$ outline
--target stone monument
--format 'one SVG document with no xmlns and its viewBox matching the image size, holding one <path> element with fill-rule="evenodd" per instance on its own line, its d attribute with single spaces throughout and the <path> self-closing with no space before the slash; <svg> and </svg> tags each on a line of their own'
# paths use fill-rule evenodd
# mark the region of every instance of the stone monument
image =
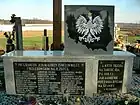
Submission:
<svg viewBox="0 0 140 105">
<path fill-rule="evenodd" d="M 103 54 L 113 54 L 113 48 L 114 30 L 114 6 L 105 6 L 87 5 L 65 5 L 65 47 L 65 54 L 70 55 L 84 55 Z"/>
<path fill-rule="evenodd" d="M 55 53 L 48 51 L 46 52 L 47 56 L 43 51 L 37 52 L 39 51 L 22 51 L 22 53 L 19 51 L 14 51 L 4 56 L 4 64 L 6 88 L 6 92 L 9 94 L 22 94 L 26 91 L 27 92 L 28 90 L 30 94 L 35 94 L 56 95 L 60 95 L 64 94 L 64 91 L 66 88 L 70 95 L 81 95 L 92 96 L 94 92 L 95 93 L 117 92 L 126 93 L 127 93 L 127 91 L 131 86 L 132 69 L 133 61 L 133 54 L 127 52 L 123 52 L 119 51 L 113 52 L 113 55 L 109 55 L 87 56 L 64 56 L 64 52 L 55 52 Z M 31 53 L 34 52 L 34 55 Z"/>
<path fill-rule="evenodd" d="M 68 95 L 73 96 L 90 96 L 92 97 L 94 93 L 127 93 L 131 86 L 131 82 L 133 62 L 133 58 L 135 55 L 125 51 L 113 51 L 113 27 L 114 21 L 113 17 L 114 11 L 114 6 L 89 6 L 85 7 L 79 6 L 65 6 L 65 10 L 66 21 L 67 26 L 65 26 L 65 51 L 14 51 L 4 55 L 3 57 L 4 71 L 5 76 L 6 90 L 7 94 L 23 94 L 26 92 L 33 95 L 59 96 L 64 96 L 66 101 L 68 101 Z M 95 28 L 99 25 L 98 29 Z M 72 12 L 76 10 L 78 12 Z M 66 11 L 72 11 L 71 13 Z M 82 10 L 85 13 L 81 13 Z M 76 26 L 72 25 L 76 23 Z M 89 31 L 86 30 L 93 30 Z M 70 20 L 73 19 L 73 21 Z"/>
</svg>

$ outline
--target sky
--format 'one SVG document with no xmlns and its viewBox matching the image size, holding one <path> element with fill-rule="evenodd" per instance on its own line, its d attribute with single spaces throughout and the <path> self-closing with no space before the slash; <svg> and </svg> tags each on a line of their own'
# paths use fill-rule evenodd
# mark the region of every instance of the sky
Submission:
<svg viewBox="0 0 140 105">
<path fill-rule="evenodd" d="M 1 6 L 0 13 L 0 19 L 10 19 L 11 14 L 15 14 L 23 19 L 31 19 L 35 18 L 42 19 L 53 20 L 53 0 L 0 0 L 0 8 Z M 115 7 L 115 22 L 133 23 L 140 23 L 140 0 L 62 0 L 62 20 L 64 20 L 64 5 L 114 5 Z"/>
</svg>

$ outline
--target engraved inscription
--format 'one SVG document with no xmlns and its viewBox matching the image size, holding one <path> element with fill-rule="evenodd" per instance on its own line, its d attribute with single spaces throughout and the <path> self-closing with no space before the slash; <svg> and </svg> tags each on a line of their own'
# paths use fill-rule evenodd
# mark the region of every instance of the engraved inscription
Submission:
<svg viewBox="0 0 140 105">
<path fill-rule="evenodd" d="M 124 67 L 125 61 L 123 60 L 100 60 L 98 64 L 98 80 L 97 89 L 98 93 L 114 92 L 118 92 L 122 90 L 123 79 L 124 71 Z"/>
<path fill-rule="evenodd" d="M 15 85 L 17 94 L 23 94 L 28 91 L 31 94 L 38 94 L 55 95 L 59 95 L 63 94 L 66 89 L 70 94 L 77 95 L 84 95 L 85 88 L 84 83 L 85 85 L 85 62 L 15 62 L 13 63 L 14 67 L 15 83 Z"/>
</svg>

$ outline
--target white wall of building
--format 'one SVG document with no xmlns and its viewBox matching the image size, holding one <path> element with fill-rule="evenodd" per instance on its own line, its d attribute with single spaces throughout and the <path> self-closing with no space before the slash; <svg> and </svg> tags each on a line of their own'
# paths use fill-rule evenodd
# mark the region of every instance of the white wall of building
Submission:
<svg viewBox="0 0 140 105">
<path fill-rule="evenodd" d="M 45 29 L 49 30 L 53 30 L 53 24 L 43 24 L 45 25 L 37 24 L 35 25 L 31 24 L 27 24 L 29 25 L 25 24 L 25 26 L 22 26 L 22 30 L 25 31 L 29 31 L 27 30 L 32 31 L 30 30 L 37 31 L 43 31 Z M 13 25 L 0 25 L 0 31 L 12 31 L 12 29 Z"/>
</svg>

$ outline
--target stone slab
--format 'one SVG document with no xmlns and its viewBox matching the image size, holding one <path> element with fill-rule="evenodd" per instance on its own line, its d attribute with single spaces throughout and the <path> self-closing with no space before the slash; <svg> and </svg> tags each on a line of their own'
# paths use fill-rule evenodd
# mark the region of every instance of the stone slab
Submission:
<svg viewBox="0 0 140 105">
<path fill-rule="evenodd" d="M 65 47 L 65 54 L 74 56 L 75 55 L 79 56 L 86 55 L 105 54 L 113 54 L 114 34 L 114 6 L 92 5 L 65 5 L 64 10 L 65 17 L 64 20 L 65 22 L 64 27 L 64 31 L 65 39 L 64 37 Z"/>
<path fill-rule="evenodd" d="M 28 55 L 24 56 L 3 56 L 4 66 L 5 77 L 6 85 L 6 90 L 7 94 L 18 94 L 16 93 L 15 76 L 13 64 L 15 62 L 31 62 L 43 62 L 46 64 L 52 62 L 56 63 L 57 62 L 61 63 L 68 62 L 66 63 L 75 62 L 85 62 L 85 83 L 84 85 L 85 95 L 90 96 L 94 95 L 92 94 L 99 92 L 96 90 L 98 90 L 97 86 L 99 81 L 98 82 L 99 65 L 99 61 L 108 61 L 112 62 L 119 61 L 124 61 L 124 69 L 122 84 L 121 88 L 118 90 L 116 90 L 123 93 L 127 93 L 128 89 L 131 87 L 131 83 L 133 59 L 134 55 L 126 52 L 121 52 L 117 53 L 116 51 L 116 55 L 114 52 L 115 55 L 106 55 L 88 56 L 26 56 Z M 76 70 L 76 68 L 71 69 L 74 70 Z M 124 55 L 122 54 L 120 53 L 124 53 Z M 28 68 L 24 69 L 27 70 L 27 69 Z M 22 69 L 24 70 L 23 67 Z M 121 68 L 120 70 L 122 70 Z"/>
</svg>

